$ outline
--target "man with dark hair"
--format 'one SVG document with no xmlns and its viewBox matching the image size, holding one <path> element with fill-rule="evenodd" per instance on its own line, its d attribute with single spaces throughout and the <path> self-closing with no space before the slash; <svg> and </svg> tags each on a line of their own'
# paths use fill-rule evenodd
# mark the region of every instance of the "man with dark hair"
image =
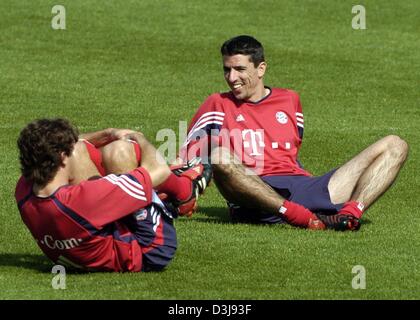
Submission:
<svg viewBox="0 0 420 320">
<path fill-rule="evenodd" d="M 78 132 L 68 121 L 61 119 L 41 119 L 28 124 L 20 133 L 18 144 L 22 175 L 17 184 L 15 196 L 23 220 L 44 253 L 54 262 L 94 271 L 161 271 L 172 259 L 177 248 L 176 234 L 172 219 L 179 214 L 189 214 L 195 209 L 197 195 L 203 192 L 211 176 L 210 167 L 196 162 L 172 172 L 162 157 L 141 133 L 123 129 L 108 129 L 84 135 L 82 140 L 78 141 Z M 168 196 L 167 203 L 161 201 L 154 190 L 163 192 Z"/>
<path fill-rule="evenodd" d="M 214 180 L 219 190 L 229 204 L 231 218 L 239 222 L 274 223 L 288 223 L 295 226 L 314 229 L 357 230 L 364 210 L 382 195 L 394 181 L 407 156 L 408 144 L 397 136 L 391 135 L 383 138 L 367 148 L 342 166 L 319 177 L 314 177 L 298 163 L 298 152 L 302 142 L 304 127 L 303 111 L 297 93 L 291 90 L 264 86 L 263 78 L 267 68 L 262 44 L 252 37 L 244 35 L 227 40 L 221 47 L 224 75 L 231 92 L 212 95 L 202 104 L 191 121 L 184 147 L 180 154 L 184 160 L 200 154 L 204 156 L 210 153 L 209 160 L 212 164 Z"/>
<path fill-rule="evenodd" d="M 224 43 L 221 48 L 221 52 L 222 56 L 233 56 L 239 54 L 249 56 L 249 60 L 253 63 L 256 69 L 261 63 L 265 62 L 264 51 L 262 44 L 254 38 L 247 36 L 239 36 L 228 40 Z"/>
</svg>

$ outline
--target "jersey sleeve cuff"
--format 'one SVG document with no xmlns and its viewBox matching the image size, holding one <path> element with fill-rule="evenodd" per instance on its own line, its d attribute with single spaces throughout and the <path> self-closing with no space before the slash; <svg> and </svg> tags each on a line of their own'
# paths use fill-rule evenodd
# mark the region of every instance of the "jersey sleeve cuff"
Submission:
<svg viewBox="0 0 420 320">
<path fill-rule="evenodd" d="M 145 169 L 145 168 L 139 167 L 128 173 L 134 176 L 142 185 L 146 196 L 147 202 L 151 202 L 152 200 L 153 189 L 152 182 L 149 172 Z"/>
</svg>

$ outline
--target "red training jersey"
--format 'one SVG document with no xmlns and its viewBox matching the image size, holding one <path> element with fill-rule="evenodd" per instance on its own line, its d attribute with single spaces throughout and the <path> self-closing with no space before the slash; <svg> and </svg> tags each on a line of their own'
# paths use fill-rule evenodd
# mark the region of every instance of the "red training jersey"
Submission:
<svg viewBox="0 0 420 320">
<path fill-rule="evenodd" d="M 32 192 L 33 184 L 21 176 L 17 184 L 15 196 L 22 219 L 32 234 L 42 251 L 54 262 L 90 270 L 111 271 L 141 271 L 142 263 L 142 253 L 139 243 L 124 225 L 117 221 L 134 212 L 151 204 L 153 195 L 151 179 L 147 171 L 142 168 L 137 168 L 129 173 L 117 176 L 112 174 L 96 180 L 83 182 L 73 186 L 68 185 L 60 187 L 55 193 L 48 197 L 38 197 Z"/>
<path fill-rule="evenodd" d="M 302 142 L 304 126 L 303 113 L 298 94 L 291 90 L 276 88 L 270 89 L 270 93 L 258 102 L 246 102 L 237 100 L 231 92 L 221 94 L 217 93 L 212 95 L 203 103 L 194 116 L 189 126 L 186 140 L 180 153 L 180 158 L 189 159 L 195 156 L 207 157 L 212 144 L 222 145 L 233 151 L 240 161 L 260 176 L 277 175 L 297 175 L 310 176 L 311 174 L 302 168 L 298 161 L 298 153 Z"/>
</svg>

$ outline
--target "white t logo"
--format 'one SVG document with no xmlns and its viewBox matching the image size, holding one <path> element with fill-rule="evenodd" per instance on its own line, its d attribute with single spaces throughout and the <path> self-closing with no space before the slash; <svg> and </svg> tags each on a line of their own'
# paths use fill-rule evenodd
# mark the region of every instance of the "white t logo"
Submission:
<svg viewBox="0 0 420 320">
<path fill-rule="evenodd" d="M 251 151 L 250 155 L 253 156 L 260 156 L 263 155 L 257 151 L 259 147 L 263 148 L 265 145 L 263 141 L 263 135 L 264 131 L 261 129 L 255 131 L 251 129 L 247 129 L 242 131 L 242 136 L 244 148 L 247 148 L 251 147 Z M 249 136 L 249 140 L 248 141 L 247 136 Z"/>
</svg>

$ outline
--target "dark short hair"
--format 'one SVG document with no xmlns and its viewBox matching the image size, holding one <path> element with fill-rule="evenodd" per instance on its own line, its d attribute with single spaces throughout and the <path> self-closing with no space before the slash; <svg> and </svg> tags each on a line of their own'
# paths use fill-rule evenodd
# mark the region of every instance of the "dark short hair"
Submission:
<svg viewBox="0 0 420 320">
<path fill-rule="evenodd" d="M 19 157 L 22 175 L 27 179 L 31 180 L 38 185 L 44 186 L 53 179 L 59 168 L 63 163 L 61 155 L 63 153 L 67 156 L 71 155 L 75 144 L 78 140 L 78 131 L 66 119 L 39 119 L 28 124 L 20 133 L 17 143 L 20 152 Z"/>
<path fill-rule="evenodd" d="M 265 61 L 264 54 L 264 49 L 262 45 L 259 41 L 252 37 L 247 35 L 241 35 L 230 39 L 223 43 L 221 47 L 221 52 L 222 56 L 231 56 L 239 54 L 246 55 L 250 56 L 250 60 L 254 65 L 256 68 L 260 63 Z"/>
</svg>

